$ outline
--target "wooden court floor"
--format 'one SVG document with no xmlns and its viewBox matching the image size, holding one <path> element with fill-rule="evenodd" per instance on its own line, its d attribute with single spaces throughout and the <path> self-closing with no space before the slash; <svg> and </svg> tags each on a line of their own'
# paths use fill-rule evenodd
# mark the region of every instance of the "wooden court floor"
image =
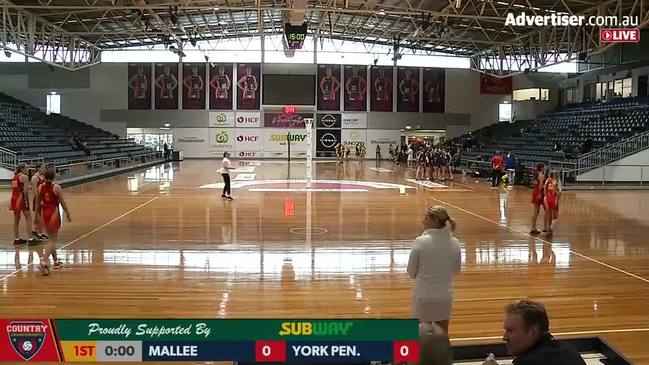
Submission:
<svg viewBox="0 0 649 365">
<path fill-rule="evenodd" d="M 456 281 L 454 310 L 449 333 L 455 343 L 498 341 L 502 333 L 503 306 L 525 296 L 545 303 L 550 313 L 552 331 L 561 337 L 601 336 L 638 364 L 649 364 L 649 191 L 603 191 L 565 192 L 555 236 L 550 239 L 529 237 L 530 190 L 525 188 L 490 190 L 485 182 L 457 175 L 455 184 L 427 187 L 407 181 L 413 173 L 384 161 L 377 170 L 376 163 L 316 163 L 314 189 L 321 191 L 305 192 L 300 181 L 305 175 L 304 163 L 266 163 L 239 166 L 241 172 L 232 174 L 238 187 L 233 190 L 234 202 L 221 199 L 216 161 L 190 159 L 172 167 L 163 166 L 66 189 L 74 221 L 62 229 L 60 246 L 65 268 L 48 277 L 39 277 L 33 265 L 37 253 L 27 247 L 13 248 L 10 212 L 5 209 L 0 214 L 0 231 L 4 240 L 0 247 L 0 316 L 67 318 L 154 317 L 241 318 L 336 317 L 409 318 L 412 282 L 405 272 L 411 241 L 421 233 L 422 213 L 428 205 L 444 204 L 458 223 L 456 235 L 462 243 L 463 267 Z M 138 192 L 128 192 L 128 177 L 138 178 Z M 0 191 L 0 202 L 8 206 L 9 191 Z"/>
</svg>

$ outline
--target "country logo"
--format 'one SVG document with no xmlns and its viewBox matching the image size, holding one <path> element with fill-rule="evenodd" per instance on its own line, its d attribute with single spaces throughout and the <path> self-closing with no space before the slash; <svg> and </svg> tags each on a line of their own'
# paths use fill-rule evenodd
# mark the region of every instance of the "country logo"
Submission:
<svg viewBox="0 0 649 365">
<path fill-rule="evenodd" d="M 48 326 L 44 321 L 12 321 L 7 326 L 6 330 L 11 344 L 15 352 L 25 360 L 28 361 L 34 357 L 41 350 L 46 338 Z"/>
<path fill-rule="evenodd" d="M 227 133 L 228 132 L 223 131 L 221 132 L 220 132 L 215 135 L 215 139 L 216 143 L 223 144 L 228 142 L 229 141 L 229 137 Z"/>
<path fill-rule="evenodd" d="M 327 148 L 331 148 L 335 146 L 338 141 L 336 137 L 332 134 L 330 133 L 326 133 L 320 138 L 320 142 L 323 147 Z"/>
</svg>

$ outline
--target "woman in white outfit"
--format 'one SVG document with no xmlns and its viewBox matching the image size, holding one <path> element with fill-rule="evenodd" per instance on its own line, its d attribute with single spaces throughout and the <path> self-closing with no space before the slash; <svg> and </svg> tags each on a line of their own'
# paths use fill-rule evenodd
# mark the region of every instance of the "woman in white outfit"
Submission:
<svg viewBox="0 0 649 365">
<path fill-rule="evenodd" d="M 459 273 L 461 268 L 461 257 L 459 241 L 451 235 L 456 226 L 455 222 L 448 214 L 445 208 L 441 206 L 434 206 L 427 209 L 423 223 L 425 230 L 422 235 L 415 240 L 411 250 L 407 271 L 410 277 L 415 279 L 412 308 L 413 316 L 423 322 L 435 323 L 448 333 L 449 321 L 451 315 L 453 296 L 453 277 Z"/>
</svg>

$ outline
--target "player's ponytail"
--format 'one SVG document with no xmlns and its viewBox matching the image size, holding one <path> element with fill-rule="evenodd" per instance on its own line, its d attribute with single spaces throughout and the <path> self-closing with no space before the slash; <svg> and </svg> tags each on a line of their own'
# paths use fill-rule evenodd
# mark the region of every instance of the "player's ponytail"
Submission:
<svg viewBox="0 0 649 365">
<path fill-rule="evenodd" d="M 447 227 L 452 233 L 455 230 L 457 225 L 454 219 L 450 217 L 446 209 L 442 206 L 436 205 L 428 208 L 426 213 L 430 218 L 438 223 L 438 228 L 443 228 Z"/>
</svg>

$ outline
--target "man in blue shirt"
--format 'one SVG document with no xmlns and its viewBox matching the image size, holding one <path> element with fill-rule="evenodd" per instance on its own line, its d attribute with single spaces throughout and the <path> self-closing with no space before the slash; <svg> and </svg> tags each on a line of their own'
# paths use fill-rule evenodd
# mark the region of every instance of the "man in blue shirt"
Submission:
<svg viewBox="0 0 649 365">
<path fill-rule="evenodd" d="M 517 164 L 517 160 L 511 151 L 507 156 L 505 160 L 505 167 L 507 172 L 508 178 L 508 189 L 513 189 L 513 186 L 515 182 L 515 173 Z"/>
</svg>

